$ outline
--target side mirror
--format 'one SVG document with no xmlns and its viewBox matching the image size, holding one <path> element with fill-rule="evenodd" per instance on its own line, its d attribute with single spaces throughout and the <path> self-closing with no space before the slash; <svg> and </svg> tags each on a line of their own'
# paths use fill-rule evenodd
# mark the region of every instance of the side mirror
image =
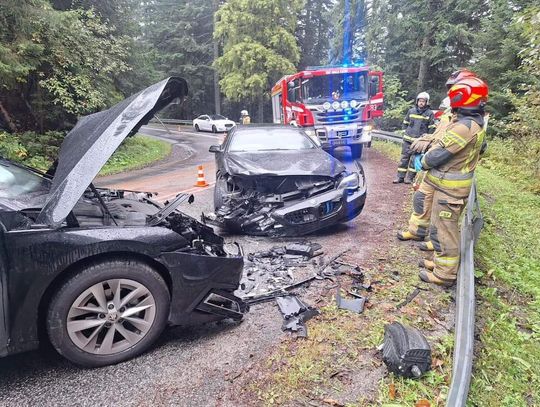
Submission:
<svg viewBox="0 0 540 407">
<path fill-rule="evenodd" d="M 209 149 L 209 152 L 212 153 L 216 153 L 221 152 L 221 146 L 219 145 L 211 145 Z"/>
</svg>

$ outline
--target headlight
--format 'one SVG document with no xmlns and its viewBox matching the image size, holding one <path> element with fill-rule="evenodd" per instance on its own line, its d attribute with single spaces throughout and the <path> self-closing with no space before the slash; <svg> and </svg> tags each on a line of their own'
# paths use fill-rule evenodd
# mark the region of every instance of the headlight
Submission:
<svg viewBox="0 0 540 407">
<path fill-rule="evenodd" d="M 331 107 L 332 106 L 330 102 L 326 102 L 323 104 L 323 108 L 326 110 L 329 110 Z"/>
<path fill-rule="evenodd" d="M 341 108 L 344 109 L 345 109 L 349 107 L 349 103 L 346 101 L 342 101 L 341 104 Z"/>
<path fill-rule="evenodd" d="M 332 104 L 332 108 L 335 109 L 339 109 L 340 105 L 341 104 L 337 101 L 334 101 Z"/>
<path fill-rule="evenodd" d="M 343 189 L 354 190 L 359 188 L 359 177 L 358 173 L 355 172 L 343 178 L 339 184 L 338 189 Z"/>
<path fill-rule="evenodd" d="M 358 106 L 358 102 L 356 100 L 352 100 L 350 103 L 350 105 L 352 108 L 356 108 Z"/>
<path fill-rule="evenodd" d="M 371 132 L 373 130 L 373 126 L 371 125 L 367 125 L 363 127 L 363 131 L 366 132 Z"/>
<path fill-rule="evenodd" d="M 311 129 L 307 129 L 303 131 L 310 137 L 314 137 L 315 135 L 315 130 Z"/>
</svg>

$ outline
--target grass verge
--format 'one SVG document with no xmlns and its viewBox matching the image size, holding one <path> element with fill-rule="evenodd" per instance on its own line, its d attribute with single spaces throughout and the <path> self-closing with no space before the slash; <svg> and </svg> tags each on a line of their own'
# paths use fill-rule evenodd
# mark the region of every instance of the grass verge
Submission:
<svg viewBox="0 0 540 407">
<path fill-rule="evenodd" d="M 137 135 L 127 139 L 123 143 L 111 157 L 99 173 L 100 176 L 110 175 L 145 167 L 152 163 L 162 159 L 169 155 L 172 149 L 172 145 L 166 142 L 142 135 Z"/>
<path fill-rule="evenodd" d="M 534 193 L 539 180 L 531 178 L 520 166 L 521 156 L 508 157 L 503 161 L 498 158 L 509 141 L 496 140 L 491 142 L 492 153 L 483 160 L 477 172 L 480 200 L 486 223 L 475 253 L 477 281 L 477 326 L 480 340 L 476 345 L 476 355 L 469 399 L 469 404 L 477 406 L 536 406 L 540 404 L 540 299 L 540 196 Z M 376 141 L 373 147 L 394 158 L 399 149 L 397 145 Z M 412 392 L 416 384 L 409 381 L 404 387 Z M 506 153 L 516 150 L 506 148 Z"/>
</svg>

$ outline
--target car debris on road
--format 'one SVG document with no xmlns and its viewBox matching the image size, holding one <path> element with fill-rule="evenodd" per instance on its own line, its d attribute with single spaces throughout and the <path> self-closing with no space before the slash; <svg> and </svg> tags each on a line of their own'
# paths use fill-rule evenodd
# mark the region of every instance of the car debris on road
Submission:
<svg viewBox="0 0 540 407">
<path fill-rule="evenodd" d="M 287 295 L 289 296 L 276 297 L 276 301 L 284 319 L 282 330 L 284 331 L 288 330 L 296 333 L 298 337 L 308 337 L 307 328 L 305 322 L 314 317 L 319 315 L 319 311 L 307 305 L 294 295 Z"/>
<path fill-rule="evenodd" d="M 283 236 L 301 236 L 340 222 L 348 221 L 358 216 L 363 209 L 366 197 L 365 177 L 361 164 L 355 160 L 355 171 L 348 171 L 342 163 L 324 151 L 311 140 L 302 130 L 288 126 L 252 126 L 233 129 L 221 146 L 211 146 L 210 151 L 216 154 L 216 184 L 214 194 L 215 212 L 202 217 L 204 222 L 232 231 L 254 235 Z"/>
</svg>

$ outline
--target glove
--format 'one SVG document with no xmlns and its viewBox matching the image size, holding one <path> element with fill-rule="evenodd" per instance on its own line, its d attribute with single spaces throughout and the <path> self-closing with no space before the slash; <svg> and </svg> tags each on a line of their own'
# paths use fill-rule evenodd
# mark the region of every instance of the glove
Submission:
<svg viewBox="0 0 540 407">
<path fill-rule="evenodd" d="M 414 158 L 414 167 L 417 172 L 419 172 L 423 171 L 422 162 L 422 160 L 424 156 L 424 154 L 416 154 Z"/>
<path fill-rule="evenodd" d="M 425 153 L 429 148 L 431 144 L 432 140 L 431 140 L 420 139 L 422 138 L 414 140 L 409 149 L 417 153 Z"/>
</svg>

